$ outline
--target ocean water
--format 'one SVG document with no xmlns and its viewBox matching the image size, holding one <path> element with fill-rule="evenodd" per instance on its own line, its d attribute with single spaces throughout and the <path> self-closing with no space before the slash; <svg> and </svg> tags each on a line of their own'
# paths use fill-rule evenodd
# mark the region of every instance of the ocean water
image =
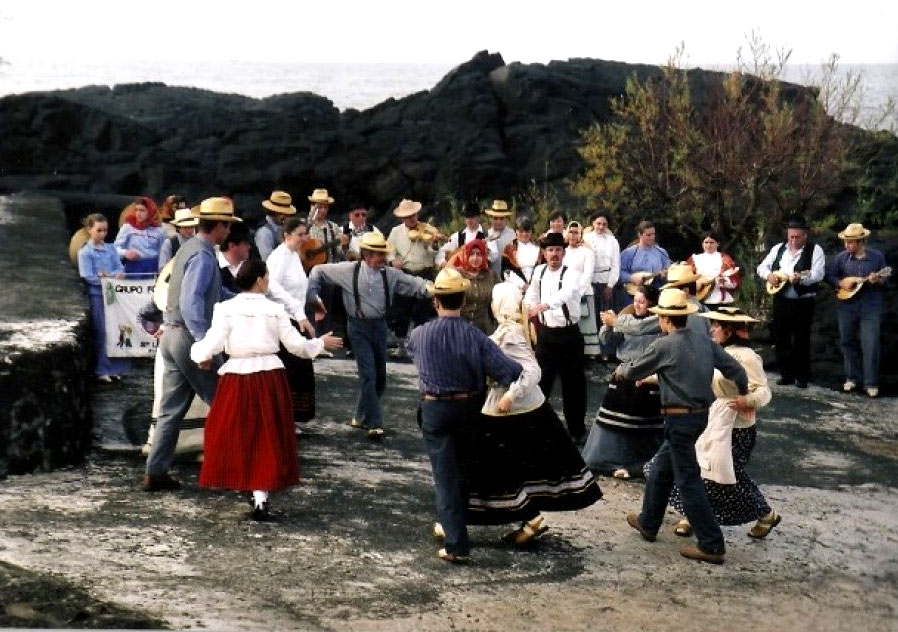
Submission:
<svg viewBox="0 0 898 632">
<path fill-rule="evenodd" d="M 228 61 L 220 62 L 176 63 L 127 62 L 117 63 L 78 63 L 64 61 L 11 60 L 0 64 L 0 95 L 98 85 L 154 81 L 174 86 L 187 86 L 260 98 L 276 94 L 306 91 L 328 97 L 340 111 L 348 108 L 367 109 L 391 97 L 399 98 L 415 92 L 432 88 L 453 66 L 449 64 L 318 63 L 314 64 Z M 862 73 L 864 78 L 860 122 L 872 120 L 890 97 L 898 100 L 898 64 L 845 65 L 842 69 Z M 819 75 L 817 67 L 806 65 L 793 65 L 786 68 L 785 79 L 808 85 Z M 898 126 L 898 112 L 884 124 Z M 723 69 L 721 65 L 705 68 Z"/>
</svg>

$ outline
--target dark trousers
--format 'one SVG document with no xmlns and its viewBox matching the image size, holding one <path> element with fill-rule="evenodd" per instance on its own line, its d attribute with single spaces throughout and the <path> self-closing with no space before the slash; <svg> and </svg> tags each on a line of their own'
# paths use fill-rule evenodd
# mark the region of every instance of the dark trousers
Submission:
<svg viewBox="0 0 898 632">
<path fill-rule="evenodd" d="M 425 298 L 413 297 L 396 294 L 392 298 L 390 321 L 390 328 L 396 336 L 402 339 L 406 338 L 410 320 L 415 327 L 436 318 L 436 313 L 431 298 Z M 419 272 L 406 272 L 414 276 L 432 281 L 436 277 L 431 270 Z"/>
<path fill-rule="evenodd" d="M 653 534 L 659 530 L 669 501 L 673 486 L 677 486 L 683 502 L 683 510 L 697 538 L 699 548 L 706 553 L 721 554 L 725 551 L 724 538 L 714 516 L 696 457 L 695 443 L 708 424 L 708 411 L 665 418 L 664 440 L 654 459 L 655 463 L 646 482 L 642 508 L 639 521 L 645 530 Z"/>
<path fill-rule="evenodd" d="M 807 382 L 810 377 L 810 332 L 814 314 L 815 301 L 813 297 L 797 299 L 781 298 L 778 294 L 774 300 L 771 324 L 777 362 L 783 379 L 787 381 L 795 380 Z"/>
<path fill-rule="evenodd" d="M 586 381 L 584 366 L 584 340 L 578 326 L 575 324 L 567 327 L 553 328 L 540 326 L 536 352 L 536 357 L 542 373 L 540 387 L 547 400 L 551 395 L 556 376 L 560 378 L 562 390 L 563 411 L 568 430 L 572 437 L 578 439 L 585 434 L 584 422 L 587 405 Z"/>
<path fill-rule="evenodd" d="M 368 428 L 382 428 L 383 422 L 381 399 L 386 386 L 387 330 L 385 319 L 367 319 L 349 318 L 347 327 L 348 337 L 351 342 L 358 370 L 359 392 L 355 412 L 355 419 L 365 424 Z"/>
<path fill-rule="evenodd" d="M 454 401 L 422 401 L 419 410 L 419 419 L 425 445 L 431 464 L 436 496 L 436 509 L 437 517 L 445 532 L 444 546 L 447 551 L 457 555 L 468 555 L 470 551 L 466 520 L 467 490 L 463 463 L 465 448 L 470 438 L 471 419 L 477 403 L 473 400 Z"/>
</svg>

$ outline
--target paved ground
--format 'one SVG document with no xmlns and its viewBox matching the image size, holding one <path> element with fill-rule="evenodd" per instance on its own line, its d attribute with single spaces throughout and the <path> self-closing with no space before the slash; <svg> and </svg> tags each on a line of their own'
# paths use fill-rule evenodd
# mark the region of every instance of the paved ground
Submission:
<svg viewBox="0 0 898 632">
<path fill-rule="evenodd" d="M 502 528 L 473 527 L 474 564 L 452 567 L 435 558 L 437 544 L 428 536 L 433 517 L 430 474 L 414 418 L 414 374 L 410 364 L 390 363 L 387 407 L 388 438 L 376 445 L 348 427 L 355 379 L 351 362 L 329 360 L 316 363 L 319 414 L 300 439 L 302 485 L 274 498 L 277 521 L 262 525 L 247 520 L 247 506 L 234 494 L 197 489 L 197 464 L 178 465 L 187 488 L 177 493 L 147 495 L 138 489 L 143 464 L 127 438 L 147 422 L 150 367 L 143 363 L 122 385 L 96 391 L 97 449 L 82 467 L 46 474 L 12 477 L 0 484 L 0 626 L 63 627 L 157 627 L 229 629 L 477 630 L 782 629 L 823 630 L 895 630 L 898 611 L 898 400 L 872 401 L 818 389 L 774 388 L 774 403 L 760 415 L 759 440 L 751 470 L 784 520 L 765 542 L 745 536 L 746 527 L 726 528 L 727 564 L 717 567 L 686 561 L 677 552 L 685 541 L 672 535 L 673 513 L 655 544 L 644 543 L 624 522 L 624 515 L 639 506 L 642 483 L 602 479 L 605 500 L 579 513 L 548 515 L 552 527 L 533 549 L 518 552 L 499 542 Z M 599 405 L 604 369 L 593 371 L 589 411 Z"/>
</svg>

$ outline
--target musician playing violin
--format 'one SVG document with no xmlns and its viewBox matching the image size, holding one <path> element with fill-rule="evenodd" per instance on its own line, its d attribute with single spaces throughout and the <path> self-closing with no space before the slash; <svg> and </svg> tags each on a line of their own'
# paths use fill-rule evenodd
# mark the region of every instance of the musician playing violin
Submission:
<svg viewBox="0 0 898 632">
<path fill-rule="evenodd" d="M 420 202 L 407 199 L 403 199 L 393 212 L 394 216 L 400 219 L 402 223 L 392 228 L 387 240 L 391 248 L 390 265 L 410 275 L 432 281 L 435 277 L 435 257 L 444 236 L 427 224 L 419 220 L 419 213 L 422 207 Z M 397 337 L 403 340 L 408 332 L 409 318 L 417 326 L 437 316 L 429 298 L 398 296 L 393 308 L 392 328 Z M 400 355 L 404 347 L 400 345 Z"/>
<path fill-rule="evenodd" d="M 851 392 L 863 385 L 869 397 L 877 397 L 880 354 L 880 330 L 884 301 L 884 276 L 881 272 L 888 266 L 881 251 L 866 247 L 866 239 L 872 232 L 859 223 L 851 223 L 838 235 L 844 244 L 844 251 L 838 254 L 827 269 L 826 279 L 832 286 L 849 294 L 857 288 L 857 293 L 837 302 L 837 315 L 846 380 L 843 385 L 844 392 Z"/>
<path fill-rule="evenodd" d="M 809 227 L 803 218 L 795 216 L 788 220 L 785 242 L 777 243 L 758 266 L 756 271 L 759 277 L 774 285 L 781 283 L 775 272 L 788 274 L 788 286 L 774 295 L 771 323 L 771 331 L 774 339 L 776 358 L 781 374 L 778 384 L 787 385 L 795 384 L 798 388 L 806 388 L 810 377 L 810 332 L 814 314 L 816 290 L 825 273 L 825 257 L 821 246 L 808 241 Z"/>
</svg>

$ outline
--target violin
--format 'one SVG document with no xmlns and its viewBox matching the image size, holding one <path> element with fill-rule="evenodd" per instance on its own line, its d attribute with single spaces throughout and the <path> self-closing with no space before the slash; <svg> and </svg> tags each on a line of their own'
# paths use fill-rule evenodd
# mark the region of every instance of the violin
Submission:
<svg viewBox="0 0 898 632">
<path fill-rule="evenodd" d="M 424 222 L 418 222 L 414 228 L 408 230 L 408 239 L 413 242 L 421 241 L 427 244 L 432 244 L 446 241 L 450 238 L 436 228 Z"/>
</svg>

